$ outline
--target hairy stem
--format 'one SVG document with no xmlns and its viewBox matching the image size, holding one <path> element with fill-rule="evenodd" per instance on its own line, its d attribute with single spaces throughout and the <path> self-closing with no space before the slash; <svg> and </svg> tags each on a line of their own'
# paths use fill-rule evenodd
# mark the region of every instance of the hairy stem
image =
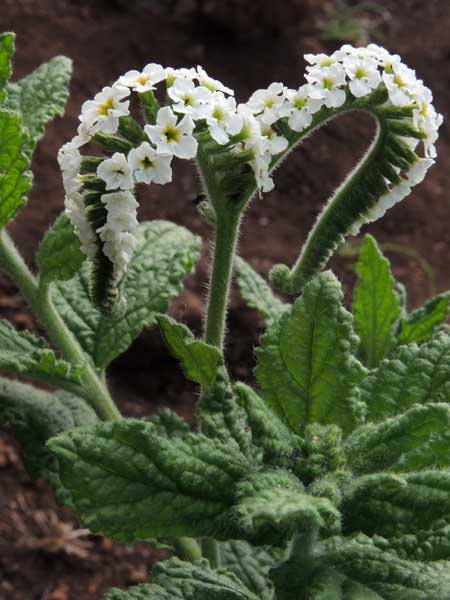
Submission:
<svg viewBox="0 0 450 600">
<path fill-rule="evenodd" d="M 212 269 L 210 283 L 205 331 L 205 341 L 209 344 L 213 345 L 222 350 L 224 339 L 226 316 L 230 286 L 232 275 L 232 269 L 241 218 L 239 211 L 231 210 L 228 212 L 224 211 L 217 219 Z"/>
<path fill-rule="evenodd" d="M 53 304 L 47 286 L 40 288 L 36 280 L 25 263 L 6 231 L 1 231 L 0 236 L 0 267 L 8 274 L 18 287 L 33 312 L 34 312 L 50 338 L 66 360 L 83 367 L 82 380 L 82 387 L 79 392 L 84 397 L 103 420 L 119 420 L 121 416 L 106 387 L 99 379 L 93 367 L 71 332 L 67 328 Z"/>
<path fill-rule="evenodd" d="M 204 557 L 207 558 L 212 568 L 215 569 L 219 568 L 221 564 L 221 561 L 219 547 L 217 541 L 212 538 L 203 538 L 202 543 L 202 552 Z"/>
</svg>

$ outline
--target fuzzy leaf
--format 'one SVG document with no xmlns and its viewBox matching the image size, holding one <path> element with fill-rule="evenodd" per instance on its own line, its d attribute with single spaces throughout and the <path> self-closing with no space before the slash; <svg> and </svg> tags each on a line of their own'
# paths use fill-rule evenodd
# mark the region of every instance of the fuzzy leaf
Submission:
<svg viewBox="0 0 450 600">
<path fill-rule="evenodd" d="M 424 306 L 412 312 L 406 319 L 402 319 L 398 339 L 399 344 L 407 344 L 412 342 L 421 343 L 430 339 L 448 318 L 450 310 L 450 292 L 445 292 L 434 297 L 427 301 Z"/>
<path fill-rule="evenodd" d="M 418 524 L 425 529 L 429 527 L 438 520 L 447 517 L 450 513 L 450 470 L 440 471 L 429 470 L 416 473 L 396 474 L 382 473 L 363 476 L 355 480 L 350 486 L 346 493 L 343 508 L 344 527 L 347 532 L 361 531 L 369 535 L 378 534 L 385 537 L 396 536 L 406 533 L 414 533 Z"/>
<path fill-rule="evenodd" d="M 19 382 L 0 378 L 0 422 L 9 422 L 16 437 L 22 446 L 21 455 L 28 472 L 32 478 L 42 477 L 48 479 L 55 487 L 58 493 L 61 488 L 56 461 L 46 446 L 47 439 L 77 426 L 95 424 L 98 419 L 95 413 L 82 398 L 63 392 L 50 393 Z"/>
<path fill-rule="evenodd" d="M 222 355 L 219 349 L 200 340 L 196 340 L 192 332 L 184 325 L 177 322 L 169 316 L 163 315 L 157 316 L 157 321 L 160 327 L 165 341 L 172 354 L 182 363 L 185 374 L 188 379 L 198 383 L 206 388 L 213 384 L 216 378 L 218 365 L 222 362 Z"/>
<path fill-rule="evenodd" d="M 202 560 L 191 563 L 184 562 L 176 558 L 172 558 L 166 561 L 158 563 L 153 570 L 152 583 L 133 587 L 126 591 L 112 590 L 105 596 L 104 600 L 232 600 L 257 600 L 257 597 L 252 594 L 233 573 L 229 573 L 223 569 L 213 570 L 209 567 L 208 561 Z"/>
<path fill-rule="evenodd" d="M 347 441 L 346 452 L 351 468 L 358 473 L 371 473 L 388 469 L 392 471 L 408 471 L 423 468 L 450 466 L 450 437 L 449 433 L 450 419 L 450 406 L 446 404 L 429 404 L 425 406 L 418 405 L 412 408 L 405 413 L 377 424 L 367 424 L 357 429 Z"/>
<path fill-rule="evenodd" d="M 310 422 L 337 423 L 346 433 L 350 432 L 361 419 L 362 408 L 359 402 L 359 393 L 356 387 L 366 373 L 365 369 L 353 355 L 359 341 L 353 330 L 352 316 L 341 306 L 342 292 L 340 284 L 331 272 L 324 272 L 306 284 L 303 294 L 279 320 L 271 324 L 261 341 L 261 346 L 257 351 L 258 365 L 256 373 L 266 401 L 290 426 L 294 431 L 299 432 Z"/>
<path fill-rule="evenodd" d="M 339 528 L 339 512 L 327 499 L 315 497 L 305 493 L 303 485 L 287 471 L 276 470 L 267 472 L 258 473 L 243 481 L 238 486 L 238 503 L 235 510 L 240 526 L 245 533 L 245 537 L 254 543 L 277 545 L 295 532 L 321 528 L 327 532 L 336 532 Z"/>
<path fill-rule="evenodd" d="M 439 562 L 425 564 L 399 558 L 394 552 L 376 547 L 371 539 L 360 535 L 352 539 L 347 540 L 339 538 L 334 538 L 324 543 L 322 556 L 324 560 L 349 577 L 372 589 L 385 600 L 447 600 L 450 596 L 450 576 L 449 563 Z"/>
<path fill-rule="evenodd" d="M 185 421 L 174 412 L 168 409 L 162 409 L 162 410 L 148 418 L 148 421 L 155 425 L 156 428 L 159 435 L 169 438 L 176 437 L 182 437 L 190 431 L 188 423 Z"/>
<path fill-rule="evenodd" d="M 58 284 L 54 296 L 54 301 L 64 320 L 87 353 L 91 355 L 97 367 L 102 368 L 127 349 L 144 327 L 155 324 L 157 314 L 166 312 L 171 299 L 180 293 L 185 275 L 192 270 L 199 256 L 199 239 L 184 228 L 168 222 L 155 221 L 141 224 L 138 230 L 138 247 L 130 264 L 124 285 L 124 294 L 127 301 L 127 306 L 124 314 L 116 318 L 103 315 L 90 303 L 88 291 L 88 268 L 86 264 L 78 275 L 68 282 Z"/>
<path fill-rule="evenodd" d="M 17 114 L 1 110 L 0 115 L 0 230 L 8 223 L 26 203 L 25 196 L 31 187 L 31 177 L 29 160 L 26 155 L 27 137 L 22 128 L 21 118 Z"/>
<path fill-rule="evenodd" d="M 410 408 L 415 404 L 449 402 L 450 394 L 450 337 L 446 334 L 440 333 L 432 340 L 420 346 L 412 344 L 398 348 L 393 354 L 391 358 L 382 362 L 378 369 L 371 373 L 361 384 L 361 399 L 366 403 L 368 410 L 368 418 L 372 421 L 381 421 L 389 417 L 402 413 Z"/>
<path fill-rule="evenodd" d="M 58 56 L 41 65 L 30 74 L 17 82 L 9 83 L 7 87 L 7 99 L 4 106 L 21 114 L 23 123 L 29 134 L 26 149 L 27 154 L 31 156 L 37 143 L 44 134 L 46 124 L 56 116 L 63 116 L 69 92 L 68 88 L 72 70 L 72 61 L 64 56 Z"/>
<path fill-rule="evenodd" d="M 253 444 L 263 451 L 264 460 L 267 464 L 275 466 L 289 466 L 294 453 L 301 447 L 301 439 L 292 432 L 277 416 L 258 395 L 253 389 L 243 383 L 237 382 L 234 388 L 240 403 L 246 414 L 248 424 L 250 428 L 252 440 Z"/>
<path fill-rule="evenodd" d="M 412 533 L 389 539 L 389 541 L 382 538 L 375 538 L 377 545 L 383 549 L 390 549 L 395 551 L 401 558 L 405 558 L 413 560 L 424 561 L 450 560 L 450 524 L 444 521 L 437 521 L 429 530 L 417 529 Z M 382 540 L 382 545 L 379 540 Z"/>
<path fill-rule="evenodd" d="M 2 33 L 0 36 L 0 104 L 4 101 L 6 95 L 5 90 L 6 85 L 11 75 L 11 61 L 15 48 L 14 43 L 15 37 L 15 33 Z"/>
<path fill-rule="evenodd" d="M 233 445 L 251 460 L 256 458 L 256 452 L 251 443 L 251 436 L 247 426 L 245 412 L 239 404 L 239 400 L 231 385 L 228 374 L 225 367 L 220 367 L 214 384 L 204 391 L 197 405 L 197 412 L 202 426 L 202 430 L 206 435 L 219 439 L 225 443 Z"/>
<path fill-rule="evenodd" d="M 189 434 L 181 438 L 168 439 L 158 433 L 156 426 L 148 422 L 133 420 L 123 420 L 116 423 L 104 423 L 93 429 L 79 429 L 52 439 L 49 443 L 50 448 L 56 455 L 60 464 L 62 482 L 71 492 L 80 520 L 94 532 L 100 532 L 119 541 L 129 542 L 162 536 L 213 536 L 219 539 L 228 536 L 229 522 L 227 511 L 233 503 L 236 482 L 247 474 L 249 467 L 243 455 L 231 447 L 201 435 L 196 436 Z"/>
<path fill-rule="evenodd" d="M 37 337 L 26 331 L 20 332 L 13 327 L 8 321 L 0 320 L 0 370 L 40 380 L 55 386 L 62 385 L 68 382 L 74 384 L 79 383 L 82 371 L 81 367 L 74 365 L 56 357 L 52 349 L 48 347 L 45 340 Z"/>
<path fill-rule="evenodd" d="M 276 562 L 273 556 L 268 551 L 263 548 L 254 547 L 245 542 L 238 540 L 220 543 L 220 552 L 222 565 L 226 570 L 235 574 L 245 586 L 257 596 L 261 600 L 272 600 L 273 596 L 273 587 L 268 575 L 270 569 L 275 566 Z"/>
<path fill-rule="evenodd" d="M 382 600 L 382 597 L 365 586 L 353 581 L 335 570 L 331 569 L 324 569 L 317 574 L 312 582 L 308 591 L 310 600 Z"/>
<path fill-rule="evenodd" d="M 48 283 L 54 280 L 69 280 L 77 273 L 85 259 L 85 255 L 82 253 L 79 239 L 75 234 L 73 226 L 66 215 L 60 215 L 41 242 L 36 258 L 40 273 L 40 279 L 45 282 Z"/>
<path fill-rule="evenodd" d="M 395 281 L 391 273 L 389 262 L 382 254 L 373 236 L 366 235 L 364 243 L 357 266 L 357 270 L 359 278 L 355 288 L 353 309 L 356 330 L 361 339 L 360 354 L 365 365 L 371 368 L 376 367 L 395 345 L 396 339 L 395 333 L 401 313 L 401 304 L 395 289 Z"/>
<path fill-rule="evenodd" d="M 269 323 L 279 318 L 287 308 L 286 304 L 276 297 L 268 283 L 250 266 L 250 264 L 240 257 L 235 257 L 235 274 L 236 280 L 243 298 L 248 305 L 255 310 Z"/>
</svg>

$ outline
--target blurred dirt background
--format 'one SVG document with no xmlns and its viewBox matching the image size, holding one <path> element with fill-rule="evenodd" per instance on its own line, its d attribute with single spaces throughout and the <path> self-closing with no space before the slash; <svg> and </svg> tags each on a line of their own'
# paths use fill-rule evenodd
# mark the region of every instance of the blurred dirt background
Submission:
<svg viewBox="0 0 450 600">
<path fill-rule="evenodd" d="M 235 89 L 238 101 L 245 101 L 253 90 L 277 80 L 298 87 L 304 72 L 303 53 L 333 50 L 346 41 L 357 44 L 373 40 L 402 55 L 434 91 L 436 108 L 444 114 L 436 167 L 405 202 L 390 211 L 382 221 L 366 228 L 382 243 L 400 245 L 396 252 L 388 251 L 396 277 L 407 286 L 410 308 L 420 305 L 432 292 L 449 289 L 450 230 L 449 226 L 450 142 L 448 113 L 450 92 L 450 7 L 448 0 L 388 0 L 361 3 L 325 0 L 293 0 L 260 2 L 203 0 L 1 0 L 0 31 L 13 30 L 18 34 L 14 76 L 18 79 L 55 54 L 65 54 L 75 61 L 67 116 L 52 123 L 34 158 L 35 185 L 29 203 L 9 229 L 31 265 L 37 243 L 63 206 L 63 192 L 56 159 L 57 149 L 74 134 L 81 103 L 125 71 L 153 61 L 172 66 L 203 65 L 207 71 Z M 148 580 L 153 561 L 163 555 L 145 544 L 134 547 L 117 545 L 81 530 L 71 514 L 57 506 L 46 483 L 30 481 L 19 460 L 17 446 L 6 428 L 0 435 L 0 600 L 98 600 L 111 585 L 124 587 Z M 372 132 L 370 123 L 345 117 L 315 135 L 275 174 L 276 189 L 250 206 L 240 243 L 241 254 L 264 275 L 276 261 L 291 264 L 322 204 L 367 146 Z M 157 331 L 146 331 L 128 352 L 112 365 L 110 379 L 115 394 L 125 414 L 135 416 L 150 414 L 165 404 L 192 421 L 195 388 L 185 382 L 177 364 L 168 356 Z M 193 202 L 199 191 L 197 178 L 189 165 L 180 164 L 174 182 L 162 190 L 156 186 L 141 195 L 141 219 L 163 218 L 182 224 L 208 239 L 208 231 L 199 218 Z M 233 376 L 252 381 L 253 351 L 262 325 L 255 313 L 243 305 L 238 293 L 234 292 L 230 311 L 227 357 Z M 173 314 L 200 333 L 205 286 L 208 242 L 197 274 L 188 277 L 186 291 L 173 305 Z M 0 275 L 0 317 L 11 319 L 19 327 L 37 327 L 12 284 Z M 344 283 L 348 301 L 354 279 L 353 258 L 334 258 L 332 265 Z M 426 260 L 435 275 L 430 278 L 420 261 Z M 408 256 L 413 248 L 419 255 Z"/>
</svg>

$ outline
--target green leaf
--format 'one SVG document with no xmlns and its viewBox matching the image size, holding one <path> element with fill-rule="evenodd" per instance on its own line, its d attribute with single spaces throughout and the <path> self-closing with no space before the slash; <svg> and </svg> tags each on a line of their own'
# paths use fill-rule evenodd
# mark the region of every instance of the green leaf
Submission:
<svg viewBox="0 0 450 600">
<path fill-rule="evenodd" d="M 93 306 L 89 299 L 88 288 L 88 265 L 84 265 L 79 274 L 67 282 L 57 283 L 54 298 L 55 303 L 65 322 L 77 338 L 84 350 L 91 355 L 98 368 L 104 368 L 115 358 L 127 349 L 144 327 L 155 324 L 157 315 L 166 312 L 172 298 L 181 292 L 185 274 L 190 272 L 198 259 L 200 244 L 199 239 L 187 230 L 172 223 L 161 221 L 140 224 L 138 231 L 138 246 L 129 267 L 124 286 L 124 293 L 127 303 L 126 311 L 119 317 L 109 317 L 102 314 Z"/>
<path fill-rule="evenodd" d="M 197 413 L 204 433 L 209 436 L 220 440 L 226 444 L 232 444 L 251 460 L 257 459 L 257 453 L 251 442 L 251 435 L 248 430 L 245 412 L 239 404 L 239 400 L 232 387 L 226 368 L 222 366 L 218 370 L 214 384 L 204 391 L 197 405 Z"/>
<path fill-rule="evenodd" d="M 152 583 L 133 587 L 127 591 L 111 590 L 104 598 L 104 600 L 231 600 L 259 600 L 241 582 L 234 574 L 222 569 L 212 570 L 205 559 L 191 563 L 183 562 L 176 558 L 172 558 L 154 566 Z"/>
<path fill-rule="evenodd" d="M 416 528 L 414 533 L 402 535 L 398 537 L 390 538 L 388 541 L 378 537 L 374 539 L 377 545 L 383 549 L 389 548 L 397 553 L 402 558 L 421 561 L 425 561 L 450 560 L 450 523 L 443 521 L 439 521 L 427 530 Z M 382 545 L 379 540 L 382 540 Z"/>
<path fill-rule="evenodd" d="M 357 264 L 358 282 L 355 288 L 353 309 L 356 330 L 361 339 L 360 352 L 364 364 L 370 368 L 377 366 L 396 344 L 396 330 L 401 313 L 401 302 L 395 290 L 395 281 L 391 273 L 389 262 L 382 254 L 373 236 L 366 235 L 363 247 Z"/>
<path fill-rule="evenodd" d="M 12 69 L 11 65 L 11 61 L 15 48 L 14 44 L 15 38 L 15 33 L 2 33 L 0 36 L 0 104 L 4 101 L 6 95 L 5 90 L 6 85 L 10 78 Z"/>
<path fill-rule="evenodd" d="M 434 334 L 438 331 L 448 318 L 450 310 L 450 292 L 445 292 L 434 297 L 427 301 L 424 306 L 412 312 L 406 319 L 402 319 L 398 339 L 399 344 L 407 344 L 412 342 L 421 343 L 432 338 Z"/>
<path fill-rule="evenodd" d="M 363 409 L 359 401 L 359 391 L 356 387 L 366 373 L 365 369 L 354 356 L 359 340 L 353 330 L 352 316 L 342 307 L 342 292 L 340 284 L 331 272 L 324 272 L 306 284 L 303 294 L 278 321 L 272 323 L 261 341 L 261 346 L 257 351 L 258 366 L 256 372 L 257 378 L 262 388 L 264 400 L 287 422 L 294 431 L 299 432 L 309 423 L 314 422 L 338 424 L 345 432 L 350 432 L 361 419 Z"/>
<path fill-rule="evenodd" d="M 368 410 L 368 419 L 372 421 L 381 421 L 389 417 L 402 413 L 410 408 L 415 404 L 449 402 L 450 394 L 450 337 L 446 334 L 440 333 L 432 340 L 419 347 L 415 344 L 400 347 L 393 354 L 391 358 L 383 361 L 377 370 L 371 373 L 361 384 L 361 399 L 366 403 Z"/>
<path fill-rule="evenodd" d="M 377 593 L 365 586 L 353 581 L 337 571 L 333 569 L 324 569 L 317 573 L 310 585 L 308 592 L 308 598 L 311 600 L 384 600 Z"/>
<path fill-rule="evenodd" d="M 272 600 L 273 596 L 273 586 L 268 576 L 269 570 L 275 566 L 276 562 L 272 554 L 263 548 L 254 547 L 243 541 L 237 540 L 220 543 L 220 548 L 221 564 L 226 570 L 235 574 L 245 586 L 257 596 L 261 600 Z"/>
<path fill-rule="evenodd" d="M 69 280 L 77 273 L 86 257 L 81 250 L 80 242 L 74 231 L 73 225 L 65 214 L 60 215 L 41 242 L 36 258 L 40 273 L 40 280 L 46 283 L 56 280 Z"/>
<path fill-rule="evenodd" d="M 265 463 L 274 466 L 289 466 L 295 453 L 301 446 L 302 440 L 291 431 L 278 417 L 255 391 L 243 383 L 239 382 L 234 385 L 235 392 L 238 396 L 239 402 L 246 414 L 248 424 L 250 427 L 252 443 L 263 451 L 263 458 Z"/>
<path fill-rule="evenodd" d="M 70 492 L 82 523 L 95 533 L 100 532 L 119 541 L 128 542 L 163 536 L 212 536 L 219 539 L 230 536 L 228 509 L 233 505 L 236 482 L 247 474 L 250 468 L 244 456 L 232 447 L 200 435 L 189 434 L 181 438 L 169 438 L 159 434 L 156 426 L 148 422 L 133 420 L 123 420 L 116 423 L 102 423 L 95 428 L 74 430 L 49 441 L 49 447 L 56 455 L 60 464 L 61 479 Z"/>
<path fill-rule="evenodd" d="M 29 170 L 30 164 L 25 152 L 28 142 L 27 137 L 22 128 L 21 118 L 12 112 L 0 111 L 0 230 L 8 223 L 26 203 L 25 196 L 31 187 L 31 174 Z"/>
<path fill-rule="evenodd" d="M 40 380 L 55 386 L 64 386 L 65 383 L 78 384 L 82 373 L 82 368 L 57 358 L 52 349 L 48 347 L 45 340 L 37 337 L 26 331 L 20 332 L 13 327 L 8 321 L 0 320 L 0 370 Z"/>
<path fill-rule="evenodd" d="M 280 470 L 275 470 L 255 474 L 238 484 L 237 505 L 235 509 L 239 524 L 245 534 L 245 538 L 257 544 L 281 545 L 285 539 L 300 531 L 309 531 L 313 529 L 323 529 L 327 534 L 339 531 L 339 512 L 328 499 L 316 497 L 305 493 L 304 488 L 300 481 L 286 471 Z"/>
<path fill-rule="evenodd" d="M 177 322 L 169 316 L 163 315 L 157 316 L 157 321 L 160 327 L 165 341 L 170 351 L 182 364 L 186 377 L 190 380 L 198 383 L 206 388 L 213 384 L 216 378 L 218 365 L 222 362 L 222 355 L 219 349 L 200 340 L 196 340 L 192 332 L 184 325 Z"/>
<path fill-rule="evenodd" d="M 279 318 L 287 308 L 288 306 L 276 297 L 268 283 L 241 257 L 235 257 L 235 277 L 243 298 L 248 305 L 255 310 L 269 323 Z"/>
<path fill-rule="evenodd" d="M 352 470 L 358 473 L 371 473 L 382 470 L 401 471 L 415 470 L 422 468 L 450 466 L 450 437 L 449 433 L 450 419 L 450 406 L 446 404 L 429 404 L 425 406 L 415 406 L 402 415 L 384 421 L 378 424 L 367 424 L 357 429 L 348 439 L 346 445 L 346 454 Z"/>
<path fill-rule="evenodd" d="M 405 560 L 400 558 L 392 551 L 376 547 L 371 539 L 363 535 L 359 535 L 352 539 L 333 538 L 323 544 L 322 559 L 352 579 L 368 586 L 381 596 L 385 600 L 447 600 L 450 596 L 450 564 L 445 562 L 425 563 Z"/>
<path fill-rule="evenodd" d="M 155 425 L 156 428 L 159 435 L 164 436 L 168 438 L 185 436 L 190 431 L 188 423 L 174 412 L 169 409 L 162 409 L 162 410 L 148 418 L 148 421 Z"/>
<path fill-rule="evenodd" d="M 78 426 L 94 424 L 99 420 L 94 411 L 80 398 L 65 392 L 59 392 L 49 393 L 19 382 L 0 378 L 0 422 L 9 422 L 16 437 L 22 446 L 21 455 L 28 472 L 32 478 L 42 477 L 48 479 L 55 487 L 57 492 L 61 492 L 57 464 L 53 455 L 47 450 L 46 443 L 48 439 L 62 432 Z M 61 498 L 67 501 L 68 497 L 60 493 Z"/>
<path fill-rule="evenodd" d="M 385 537 L 396 536 L 406 533 L 414 533 L 418 524 L 425 529 L 440 519 L 447 518 L 450 513 L 450 470 L 436 471 L 424 471 L 416 473 L 397 474 L 381 473 L 359 477 L 352 483 L 346 493 L 342 509 L 345 529 L 348 533 L 361 531 L 369 535 L 377 534 Z"/>
<path fill-rule="evenodd" d="M 46 124 L 56 116 L 63 116 L 69 92 L 68 88 L 72 70 L 72 61 L 64 56 L 58 56 L 41 65 L 30 74 L 17 82 L 9 83 L 7 87 L 7 99 L 5 103 L 5 107 L 15 111 L 21 115 L 23 124 L 29 133 L 26 149 L 26 153 L 31 156 L 37 143 L 44 134 Z"/>
</svg>

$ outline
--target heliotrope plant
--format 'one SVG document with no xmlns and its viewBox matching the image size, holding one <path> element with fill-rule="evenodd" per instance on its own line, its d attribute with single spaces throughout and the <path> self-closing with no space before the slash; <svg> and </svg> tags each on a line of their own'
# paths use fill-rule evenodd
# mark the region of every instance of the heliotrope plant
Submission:
<svg viewBox="0 0 450 600">
<path fill-rule="evenodd" d="M 246 104 L 236 104 L 232 91 L 200 68 L 174 69 L 151 63 L 141 71 L 130 71 L 83 105 L 77 134 L 58 154 L 66 192 L 66 209 L 43 239 L 37 254 L 38 277 L 33 277 L 4 229 L 0 239 L 0 266 L 18 286 L 53 344 L 0 321 L 0 370 L 52 385 L 53 393 L 5 378 L 0 383 L 0 413 L 21 442 L 23 458 L 31 476 L 49 479 L 60 501 L 73 508 L 83 525 L 122 543 L 145 541 L 165 546 L 174 556 L 154 567 L 151 583 L 109 592 L 104 600 L 302 600 L 447 600 L 450 596 L 450 340 L 446 326 L 450 295 L 443 292 L 408 314 L 404 288 L 396 282 L 374 239 L 367 235 L 360 254 L 352 314 L 343 307 L 341 285 L 330 271 L 321 271 L 341 241 L 408 195 L 434 161 L 440 117 L 433 108 L 431 92 L 399 58 L 378 46 L 344 47 L 331 55 L 307 55 L 307 81 L 294 91 L 277 82 L 253 94 Z M 292 269 L 280 264 L 272 270 L 271 285 L 292 296 L 292 303 L 278 299 L 269 285 L 235 251 L 242 215 L 251 199 L 273 188 L 272 171 L 306 135 L 341 113 L 355 110 L 371 113 L 377 124 L 376 136 L 364 157 L 326 204 Z M 48 119 L 63 111 L 70 71 L 69 61 L 57 57 L 18 83 L 9 83 L 12 34 L 0 37 L 1 136 L 0 223 L 3 228 L 24 203 L 30 185 L 29 168 L 32 151 Z M 183 228 L 167 222 L 138 223 L 135 185 L 170 183 L 174 158 L 196 160 L 205 195 L 199 211 L 211 226 L 214 243 L 204 339 L 196 339 L 190 330 L 164 313 L 199 257 L 199 239 Z M 197 432 L 170 410 L 142 420 L 123 418 L 109 393 L 105 368 L 149 325 L 158 325 L 170 351 L 182 363 L 186 377 L 200 385 Z M 256 388 L 230 380 L 223 351 L 228 296 L 233 269 L 244 299 L 264 317 L 267 327 L 257 350 Z M 160 108 L 158 86 L 165 86 L 166 96 Z"/>
</svg>

